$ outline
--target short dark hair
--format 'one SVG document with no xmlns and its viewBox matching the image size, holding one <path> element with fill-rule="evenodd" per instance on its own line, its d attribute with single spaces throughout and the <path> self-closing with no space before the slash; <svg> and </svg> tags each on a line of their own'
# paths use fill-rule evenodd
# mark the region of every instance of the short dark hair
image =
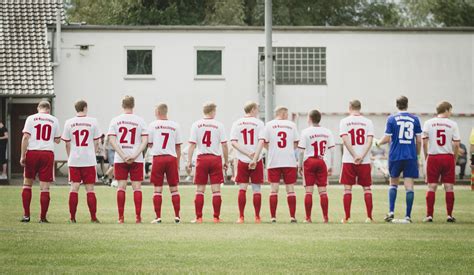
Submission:
<svg viewBox="0 0 474 275">
<path fill-rule="evenodd" d="M 80 100 L 76 102 L 74 106 L 77 113 L 78 112 L 83 112 L 84 110 L 87 106 L 87 102 L 83 100 Z"/>
<path fill-rule="evenodd" d="M 401 96 L 399 97 L 398 97 L 396 101 L 396 105 L 399 110 L 406 110 L 408 107 L 408 98 L 405 96 Z"/>
<path fill-rule="evenodd" d="M 318 110 L 314 109 L 315 110 L 311 110 L 308 115 L 310 119 L 313 123 L 319 123 L 321 120 L 321 114 Z"/>
<path fill-rule="evenodd" d="M 452 107 L 451 103 L 450 103 L 446 101 L 443 101 L 439 103 L 436 108 L 437 114 L 441 114 L 452 109 Z"/>
<path fill-rule="evenodd" d="M 361 102 L 359 100 L 355 99 L 356 100 L 351 100 L 349 104 L 350 104 L 351 109 L 358 111 L 362 110 L 361 109 Z"/>
</svg>

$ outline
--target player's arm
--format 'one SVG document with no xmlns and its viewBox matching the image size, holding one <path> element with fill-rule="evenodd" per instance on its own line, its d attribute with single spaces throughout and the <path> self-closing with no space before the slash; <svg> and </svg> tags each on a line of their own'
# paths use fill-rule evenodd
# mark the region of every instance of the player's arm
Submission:
<svg viewBox="0 0 474 275">
<path fill-rule="evenodd" d="M 367 139 L 366 147 L 365 147 L 362 155 L 361 158 L 364 159 L 367 154 L 368 154 L 372 147 L 373 137 L 374 136 L 368 136 Z"/>
<path fill-rule="evenodd" d="M 0 140 L 8 139 L 9 136 L 7 131 L 3 133 L 5 134 L 1 137 L 0 136 Z"/>
<path fill-rule="evenodd" d="M 328 171 L 328 175 L 332 175 L 332 168 L 334 167 L 335 151 L 335 146 L 333 146 L 328 148 L 330 155 L 330 161 L 328 169 L 327 167 Z"/>
<path fill-rule="evenodd" d="M 99 151 L 99 139 L 95 139 L 94 142 L 94 150 L 97 154 Z"/>
<path fill-rule="evenodd" d="M 385 144 L 390 143 L 391 139 L 391 136 L 387 135 L 384 135 L 377 143 L 376 141 L 376 146 L 378 146 L 378 147 Z"/>
<path fill-rule="evenodd" d="M 416 136 L 416 145 L 417 155 L 419 155 L 421 151 L 422 143 L 422 139 L 420 134 L 419 134 L 417 135 Z"/>
<path fill-rule="evenodd" d="M 69 159 L 71 147 L 70 141 L 65 141 L 65 147 L 67 156 Z"/>
<path fill-rule="evenodd" d="M 343 144 L 347 149 L 351 155 L 354 159 L 354 160 L 360 158 L 362 158 L 361 157 L 357 155 L 353 148 L 350 140 L 349 139 L 348 135 L 344 135 L 340 138 L 342 138 Z"/>
<path fill-rule="evenodd" d="M 227 142 L 224 142 L 221 144 L 223 153 L 224 161 L 224 165 L 223 169 L 226 170 L 227 170 L 228 166 L 228 147 Z"/>
<path fill-rule="evenodd" d="M 176 154 L 177 156 L 178 169 L 179 171 L 179 167 L 181 156 L 181 144 L 176 144 L 175 147 Z"/>
<path fill-rule="evenodd" d="M 196 148 L 196 144 L 192 142 L 191 141 L 188 150 L 188 157 L 186 165 L 186 171 L 190 174 L 192 170 L 192 160 L 195 148 Z"/>
<path fill-rule="evenodd" d="M 109 138 L 109 142 L 112 147 L 119 155 L 122 159 L 122 160 L 126 160 L 126 158 L 128 158 L 123 151 L 120 146 L 119 147 L 117 143 L 116 136 L 114 135 L 109 135 L 108 138 Z"/>
<path fill-rule="evenodd" d="M 251 159 L 253 158 L 253 157 L 252 153 L 249 152 L 239 144 L 237 140 L 232 140 L 231 143 L 232 147 L 234 148 L 241 153 L 247 156 Z"/>
<path fill-rule="evenodd" d="M 298 173 L 299 173 L 301 177 L 303 173 L 303 166 L 304 154 L 304 150 L 303 148 L 299 148 L 298 151 Z"/>
<path fill-rule="evenodd" d="M 428 150 L 429 138 L 427 136 L 422 139 L 423 152 L 425 160 L 426 159 L 428 155 Z"/>
<path fill-rule="evenodd" d="M 453 150 L 455 158 L 455 163 L 457 162 L 459 150 L 460 150 L 460 141 L 453 141 Z"/>
<path fill-rule="evenodd" d="M 257 161 L 263 149 L 265 142 L 263 139 L 260 139 L 258 144 L 257 147 L 255 154 L 253 157 L 252 161 L 249 164 L 249 168 L 254 169 L 256 166 Z"/>
<path fill-rule="evenodd" d="M 22 138 L 21 147 L 21 152 L 20 163 L 23 167 L 25 165 L 26 155 L 26 153 L 29 143 L 30 134 L 28 133 L 24 133 Z"/>
<path fill-rule="evenodd" d="M 142 135 L 141 138 L 141 142 L 139 147 L 135 153 L 130 157 L 130 161 L 132 162 L 135 161 L 136 158 L 147 148 L 148 142 L 148 135 Z"/>
</svg>

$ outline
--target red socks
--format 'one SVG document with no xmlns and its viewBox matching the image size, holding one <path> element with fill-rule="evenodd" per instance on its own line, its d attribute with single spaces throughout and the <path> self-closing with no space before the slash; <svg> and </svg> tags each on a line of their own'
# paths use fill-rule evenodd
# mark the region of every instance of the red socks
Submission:
<svg viewBox="0 0 474 275">
<path fill-rule="evenodd" d="M 200 192 L 196 192 L 195 199 L 194 204 L 195 202 L 195 210 L 196 218 L 202 218 L 202 213 L 204 202 L 204 194 Z"/>
<path fill-rule="evenodd" d="M 261 201 L 261 193 L 259 193 L 255 192 L 253 195 L 253 203 L 255 211 L 255 215 L 256 217 L 260 217 Z"/>
<path fill-rule="evenodd" d="M 242 189 L 239 190 L 238 198 L 238 202 L 240 217 L 244 217 L 244 213 L 246 202 L 246 190 Z"/>
<path fill-rule="evenodd" d="M 125 200 L 126 196 L 125 190 L 119 188 L 117 191 L 117 203 L 118 209 L 119 219 L 123 219 L 124 215 Z"/>
<path fill-rule="evenodd" d="M 270 193 L 269 201 L 270 205 L 270 210 L 271 218 L 276 218 L 276 212 L 278 201 L 278 193 L 272 193 L 274 192 Z"/>
<path fill-rule="evenodd" d="M 222 203 L 221 194 L 220 192 L 216 192 L 211 196 L 213 196 L 213 200 L 212 200 L 214 212 L 214 218 L 219 218 L 220 214 L 221 206 Z"/>
<path fill-rule="evenodd" d="M 89 191 L 91 192 L 87 192 L 87 203 L 89 210 L 91 218 L 93 221 L 97 220 L 96 214 L 97 208 L 97 203 L 96 196 L 94 191 Z"/>
<path fill-rule="evenodd" d="M 162 194 L 157 192 L 155 192 L 153 196 L 153 201 L 154 209 L 156 216 L 157 220 L 159 218 L 161 218 L 161 214 L 162 198 Z"/>
<path fill-rule="evenodd" d="M 296 194 L 293 192 L 289 192 L 291 193 L 287 193 L 287 201 L 289 208 L 290 216 L 291 218 L 295 218 L 296 206 Z"/>
<path fill-rule="evenodd" d="M 76 214 L 78 203 L 78 193 L 74 191 L 71 191 L 69 195 L 69 204 L 70 218 L 71 220 L 75 220 L 76 216 Z"/>
<path fill-rule="evenodd" d="M 180 195 L 178 191 L 174 192 L 172 192 L 171 195 L 172 202 L 175 214 L 175 217 L 180 217 Z"/>
<path fill-rule="evenodd" d="M 328 219 L 328 197 L 327 192 L 321 192 L 320 195 L 320 205 L 323 213 L 323 217 L 326 222 Z"/>
<path fill-rule="evenodd" d="M 426 202 L 427 212 L 426 216 L 428 217 L 429 216 L 433 217 L 434 211 L 435 197 L 436 193 L 433 191 L 428 190 L 426 194 Z"/>
<path fill-rule="evenodd" d="M 40 198 L 41 211 L 40 218 L 42 219 L 46 219 L 46 215 L 49 207 L 50 199 L 50 195 L 49 190 L 45 191 L 41 191 Z"/>
<path fill-rule="evenodd" d="M 25 185 L 23 186 L 22 195 L 22 199 L 24 211 L 24 216 L 29 217 L 30 217 L 30 207 L 32 195 L 32 187 L 30 186 Z"/>
<path fill-rule="evenodd" d="M 345 190 L 345 192 L 343 198 L 343 202 L 345 214 L 345 218 L 347 221 L 350 217 L 351 208 L 352 196 L 351 190 Z"/>
<path fill-rule="evenodd" d="M 138 189 L 139 190 L 134 190 L 134 201 L 136 217 L 137 219 L 141 218 L 142 199 L 142 191 Z"/>
<path fill-rule="evenodd" d="M 447 191 L 445 194 L 446 205 L 447 213 L 448 216 L 452 216 L 452 213 L 454 205 L 455 198 L 454 196 L 454 192 L 452 191 Z"/>
<path fill-rule="evenodd" d="M 373 206 L 372 197 L 372 193 L 370 189 L 364 191 L 364 199 L 366 207 L 367 217 L 371 219 L 372 219 L 372 212 Z"/>
<path fill-rule="evenodd" d="M 306 193 L 305 196 L 304 204 L 305 206 L 306 219 L 309 220 L 311 219 L 311 214 L 313 203 L 313 194 L 311 193 Z"/>
</svg>

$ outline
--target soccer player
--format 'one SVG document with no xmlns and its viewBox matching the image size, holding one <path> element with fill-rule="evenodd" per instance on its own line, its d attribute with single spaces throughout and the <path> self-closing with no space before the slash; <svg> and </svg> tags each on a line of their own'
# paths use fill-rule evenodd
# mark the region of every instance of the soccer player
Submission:
<svg viewBox="0 0 474 275">
<path fill-rule="evenodd" d="M 118 223 L 124 223 L 124 212 L 127 182 L 129 176 L 132 183 L 132 187 L 134 191 L 134 199 L 136 219 L 136 223 L 141 223 L 142 194 L 141 187 L 141 183 L 143 180 L 143 152 L 147 145 L 148 139 L 147 126 L 142 118 L 134 114 L 133 111 L 135 104 L 133 96 L 125 96 L 122 101 L 123 114 L 112 119 L 108 131 L 109 141 L 115 151 L 114 162 L 114 178 L 118 181 L 117 200 L 119 218 Z"/>
<path fill-rule="evenodd" d="M 38 113 L 27 117 L 24 127 L 21 148 L 20 164 L 24 167 L 24 181 L 22 195 L 22 199 L 24 211 L 22 222 L 30 222 L 30 206 L 32 194 L 32 186 L 37 174 L 39 179 L 41 192 L 40 197 L 41 212 L 40 217 L 40 223 L 48 223 L 47 216 L 50 200 L 50 196 L 49 189 L 50 185 L 54 180 L 54 143 L 59 144 L 60 140 L 60 132 L 58 119 L 50 114 L 51 106 L 48 101 L 41 101 L 37 106 Z"/>
<path fill-rule="evenodd" d="M 445 192 L 445 197 L 447 213 L 447 222 L 455 222 L 456 220 L 452 215 L 454 200 L 455 167 L 456 159 L 460 144 L 460 137 L 457 123 L 448 118 L 452 115 L 452 105 L 448 102 L 444 101 L 439 103 L 436 109 L 437 113 L 437 117 L 431 119 L 425 122 L 423 128 L 423 147 L 427 170 L 427 178 L 428 190 L 426 194 L 426 199 L 427 213 L 424 222 L 432 222 L 433 218 L 435 198 L 438 183 L 444 184 Z"/>
<path fill-rule="evenodd" d="M 328 199 L 326 186 L 328 181 L 327 177 L 332 173 L 332 169 L 334 156 L 334 149 L 335 145 L 334 138 L 330 130 L 319 125 L 321 118 L 321 113 L 317 110 L 311 110 L 308 115 L 308 123 L 310 126 L 302 131 L 298 147 L 300 148 L 298 172 L 304 176 L 304 184 L 306 193 L 304 202 L 306 215 L 305 222 L 312 223 L 311 216 L 313 201 L 314 184 L 317 186 L 320 197 L 320 203 L 323 215 L 323 222 L 328 223 Z M 330 164 L 326 166 L 325 156 L 328 149 L 330 153 Z"/>
<path fill-rule="evenodd" d="M 227 140 L 223 124 L 215 119 L 217 106 L 213 102 L 208 102 L 203 107 L 204 118 L 194 122 L 191 128 L 191 132 L 189 141 L 190 145 L 189 147 L 187 164 L 186 168 L 189 174 L 192 168 L 192 157 L 197 146 L 197 155 L 194 182 L 196 184 L 195 209 L 196 219 L 191 223 L 202 223 L 202 211 L 204 203 L 204 194 L 209 178 L 210 180 L 212 195 L 212 202 L 214 211 L 213 220 L 215 224 L 221 222 L 220 216 L 220 212 L 222 201 L 221 197 L 220 186 L 224 181 L 223 170 L 227 170 L 228 156 L 228 151 Z M 225 160 L 223 165 L 221 154 Z"/>
<path fill-rule="evenodd" d="M 267 161 L 268 180 L 271 185 L 270 204 L 271 222 L 276 223 L 276 214 L 278 199 L 279 184 L 282 177 L 286 186 L 288 207 L 289 205 L 290 219 L 290 223 L 297 223 L 295 216 L 296 208 L 296 195 L 294 190 L 294 186 L 297 180 L 297 164 L 295 152 L 299 140 L 299 136 L 296 125 L 294 122 L 288 120 L 288 108 L 282 106 L 275 109 L 275 119 L 267 123 L 261 132 L 259 137 L 260 141 L 252 161 L 248 166 L 252 169 L 256 169 L 257 162 L 264 145 L 268 146 Z"/>
<path fill-rule="evenodd" d="M 263 162 L 260 155 L 257 159 L 258 161 L 255 169 L 249 169 L 249 164 L 253 158 L 257 147 L 259 134 L 264 127 L 264 123 L 259 119 L 257 117 L 259 112 L 257 103 L 253 102 L 247 102 L 244 107 L 245 116 L 234 122 L 231 129 L 231 140 L 232 146 L 237 150 L 237 160 L 235 182 L 239 184 L 238 203 L 240 216 L 236 223 L 244 223 L 244 213 L 246 202 L 246 191 L 249 184 L 251 183 L 253 194 L 253 202 L 255 213 L 255 222 L 260 224 L 261 220 L 260 216 L 261 202 L 261 185 L 264 180 L 264 171 Z"/>
<path fill-rule="evenodd" d="M 87 194 L 87 203 L 91 217 L 91 222 L 96 223 L 100 223 L 96 216 L 97 202 L 94 190 L 94 185 L 97 180 L 96 166 L 97 164 L 95 151 L 98 149 L 98 143 L 101 136 L 97 120 L 87 116 L 88 111 L 87 102 L 80 100 L 75 103 L 76 117 L 67 120 L 64 127 L 62 138 L 66 145 L 66 152 L 68 156 L 69 180 L 71 184 L 71 188 L 69 196 L 70 223 L 76 223 L 76 214 L 78 203 L 78 192 L 81 184 L 84 184 Z"/>
<path fill-rule="evenodd" d="M 419 175 L 417 158 L 421 149 L 421 136 L 422 132 L 420 122 L 418 117 L 408 112 L 408 98 L 404 96 L 400 96 L 396 101 L 396 105 L 399 110 L 399 112 L 388 117 L 386 125 L 385 135 L 376 145 L 378 146 L 390 142 L 389 161 L 390 182 L 389 193 L 389 212 L 385 218 L 385 222 L 392 222 L 394 218 L 395 203 L 397 195 L 397 190 L 401 173 L 403 173 L 405 189 L 406 189 L 406 210 L 405 219 L 402 220 L 403 223 L 411 223 L 411 214 L 414 198 L 414 180 Z"/>
<path fill-rule="evenodd" d="M 339 132 L 344 146 L 342 160 L 342 169 L 339 182 L 344 185 L 344 192 L 343 201 L 345 216 L 341 222 L 344 223 L 350 223 L 351 214 L 352 192 L 352 186 L 358 184 L 362 186 L 364 191 L 364 198 L 367 216 L 366 222 L 369 223 L 373 221 L 372 214 L 373 207 L 371 186 L 372 182 L 371 176 L 370 155 L 367 153 L 371 150 L 374 132 L 373 122 L 360 114 L 361 102 L 358 100 L 352 100 L 349 104 L 349 116 L 341 120 L 339 127 Z"/>
<path fill-rule="evenodd" d="M 181 136 L 179 124 L 168 119 L 168 106 L 162 103 L 156 107 L 155 112 L 156 120 L 149 125 L 148 130 L 148 144 L 151 156 L 153 156 L 151 176 L 150 180 L 154 187 L 153 201 L 156 218 L 150 223 L 161 223 L 162 194 L 164 178 L 165 174 L 171 194 L 171 198 L 175 214 L 175 223 L 180 223 L 180 195 L 178 191 L 179 175 L 179 165 L 181 154 Z"/>
</svg>

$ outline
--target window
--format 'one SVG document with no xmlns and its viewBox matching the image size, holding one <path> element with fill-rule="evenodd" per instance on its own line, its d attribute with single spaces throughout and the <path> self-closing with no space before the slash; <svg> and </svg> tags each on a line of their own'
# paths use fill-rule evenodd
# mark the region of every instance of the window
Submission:
<svg viewBox="0 0 474 275">
<path fill-rule="evenodd" d="M 274 71 L 276 83 L 278 85 L 326 85 L 326 47 L 273 47 L 273 53 L 275 57 L 275 67 Z M 259 55 L 264 55 L 264 48 L 259 46 Z"/>
<path fill-rule="evenodd" d="M 196 48 L 196 72 L 195 74 L 197 79 L 223 79 L 223 48 Z"/>
<path fill-rule="evenodd" d="M 126 79 L 154 79 L 153 74 L 153 47 L 126 47 Z"/>
</svg>

